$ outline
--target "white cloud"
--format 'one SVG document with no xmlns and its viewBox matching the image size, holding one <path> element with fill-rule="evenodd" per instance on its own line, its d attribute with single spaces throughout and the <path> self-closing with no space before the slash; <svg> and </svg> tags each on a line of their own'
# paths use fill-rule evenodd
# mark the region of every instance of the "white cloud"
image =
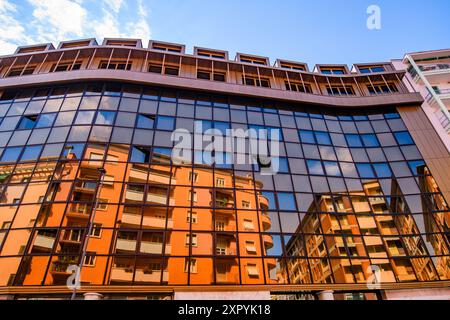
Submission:
<svg viewBox="0 0 450 320">
<path fill-rule="evenodd" d="M 0 24 L 1 28 L 0 37 L 0 54 L 9 54 L 13 53 L 18 45 L 28 44 L 32 42 L 31 38 L 26 35 L 25 28 L 21 24 L 15 17 L 16 12 L 17 14 L 17 9 L 16 5 L 7 0 L 0 0 Z"/>
<path fill-rule="evenodd" d="M 40 39 L 48 41 L 57 41 L 65 39 L 69 37 L 81 37 L 85 34 L 85 30 L 87 13 L 80 0 L 27 0 L 34 7 L 33 14 L 34 19 L 32 23 L 37 28 Z"/>
<path fill-rule="evenodd" d="M 124 4 L 123 0 L 103 0 L 105 4 L 111 8 L 114 13 L 119 13 L 119 12 L 121 8 Z"/>
<path fill-rule="evenodd" d="M 144 44 L 151 38 L 151 29 L 148 20 L 149 13 L 142 0 L 129 1 L 119 0 L 28 0 L 24 1 L 14 0 L 0 0 L 0 54 L 11 54 L 17 46 L 50 42 L 55 44 L 59 41 L 95 37 L 100 41 L 106 37 L 142 38 Z M 27 5 L 31 6 L 31 11 Z"/>
<path fill-rule="evenodd" d="M 151 31 L 150 26 L 148 22 L 148 13 L 147 9 L 143 6 L 142 0 L 138 0 L 138 20 L 135 22 L 128 23 L 126 27 L 127 30 L 133 30 L 129 37 L 135 38 L 142 39 L 144 45 L 151 37 Z"/>
</svg>

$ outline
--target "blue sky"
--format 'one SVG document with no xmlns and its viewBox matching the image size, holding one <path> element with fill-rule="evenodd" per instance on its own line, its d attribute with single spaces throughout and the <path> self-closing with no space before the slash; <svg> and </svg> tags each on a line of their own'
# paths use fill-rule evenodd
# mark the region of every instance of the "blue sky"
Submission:
<svg viewBox="0 0 450 320">
<path fill-rule="evenodd" d="M 233 58 L 236 51 L 271 57 L 272 62 L 277 58 L 307 62 L 311 67 L 317 63 L 351 63 L 389 60 L 393 58 L 401 58 L 405 52 L 445 48 L 450 48 L 449 34 L 450 28 L 450 0 L 421 1 L 417 0 L 287 0 L 283 1 L 261 0 L 128 0 L 0 0 L 0 54 L 11 53 L 15 46 L 40 42 L 54 42 L 84 37 L 96 37 L 99 42 L 104 37 L 124 36 L 142 38 L 146 43 L 149 38 L 186 44 L 189 53 L 194 45 L 228 50 Z M 381 10 L 381 30 L 369 30 L 366 26 L 368 5 L 377 4 Z"/>
</svg>

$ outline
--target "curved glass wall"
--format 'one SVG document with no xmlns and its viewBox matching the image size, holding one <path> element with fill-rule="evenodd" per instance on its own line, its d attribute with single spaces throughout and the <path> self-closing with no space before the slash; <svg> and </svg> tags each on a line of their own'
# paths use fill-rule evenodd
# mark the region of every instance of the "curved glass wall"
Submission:
<svg viewBox="0 0 450 320">
<path fill-rule="evenodd" d="M 70 275 L 67 267 L 79 264 L 84 241 L 88 240 L 81 279 L 83 285 L 221 285 L 359 283 L 368 282 L 378 269 L 381 282 L 434 281 L 450 279 L 449 240 L 450 216 L 447 205 L 398 113 L 393 109 L 373 112 L 322 110 L 267 101 L 259 101 L 113 83 L 87 83 L 4 92 L 0 103 L 0 286 L 65 285 Z M 198 159 L 203 150 L 194 148 L 192 158 L 180 163 L 173 163 L 171 134 L 176 129 L 193 130 L 195 121 L 201 121 L 204 128 L 229 129 L 264 128 L 280 132 L 279 169 L 276 175 L 262 175 L 260 163 L 208 165 Z M 87 237 L 89 221 L 94 212 L 92 233 Z M 239 155 L 229 149 L 224 156 L 234 158 Z"/>
</svg>

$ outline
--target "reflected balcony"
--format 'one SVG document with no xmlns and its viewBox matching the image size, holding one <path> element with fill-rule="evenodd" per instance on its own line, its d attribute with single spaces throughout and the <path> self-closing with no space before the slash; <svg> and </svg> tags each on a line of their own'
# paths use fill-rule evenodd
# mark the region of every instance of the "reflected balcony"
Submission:
<svg viewBox="0 0 450 320">
<path fill-rule="evenodd" d="M 131 282 L 133 278 L 133 269 L 130 265 L 130 267 L 112 267 L 111 272 L 111 281 L 126 282 Z"/>
<path fill-rule="evenodd" d="M 263 231 L 265 231 L 270 230 L 272 223 L 271 224 L 271 219 L 269 215 L 265 213 L 262 213 L 261 216 L 261 222 L 263 227 Z"/>
<path fill-rule="evenodd" d="M 164 282 L 168 282 L 169 276 L 169 274 L 167 270 L 162 271 L 154 270 L 147 270 L 138 269 L 135 273 L 135 282 L 156 283 L 160 283 L 161 279 L 161 274 L 162 276 L 162 281 Z"/>
<path fill-rule="evenodd" d="M 157 228 L 162 229 L 166 228 L 166 219 L 154 216 L 148 216 L 144 215 L 142 222 L 142 226 L 145 228 Z M 135 226 L 140 226 L 141 222 L 142 214 L 129 213 L 125 212 L 122 215 L 122 224 L 130 225 Z M 173 220 L 169 219 L 167 222 L 167 228 L 173 228 Z"/>
<path fill-rule="evenodd" d="M 268 198 L 262 195 L 258 195 L 258 198 L 260 206 L 264 206 L 260 209 L 265 208 L 269 208 L 269 202 Z"/>
<path fill-rule="evenodd" d="M 158 242 L 150 242 L 142 241 L 140 245 L 140 253 L 151 254 L 156 254 L 160 255 L 162 254 L 163 246 L 165 244 Z M 165 246 L 165 254 L 170 254 L 171 252 L 171 244 L 170 246 L 169 244 Z"/>
<path fill-rule="evenodd" d="M 235 202 L 230 199 L 226 198 L 227 199 L 216 199 L 215 201 L 211 201 L 210 204 L 211 207 L 215 207 L 215 211 L 218 213 L 233 214 L 234 203 Z"/>
<path fill-rule="evenodd" d="M 78 203 L 74 204 L 70 204 L 70 210 L 66 213 L 66 217 L 71 218 L 85 219 L 89 219 L 91 211 L 92 211 L 92 205 L 90 205 L 82 203 Z"/>
<path fill-rule="evenodd" d="M 76 181 L 74 190 L 77 192 L 90 194 L 94 194 L 96 190 L 97 184 L 96 182 L 92 181 Z"/>
<path fill-rule="evenodd" d="M 116 248 L 116 250 L 128 252 L 136 252 L 137 240 L 119 239 L 117 239 Z"/>
<path fill-rule="evenodd" d="M 42 235 L 37 234 L 35 239 L 33 248 L 43 249 L 47 250 L 51 250 L 52 249 L 56 239 L 53 237 Z"/>
<path fill-rule="evenodd" d="M 266 249 L 271 249 L 274 245 L 273 239 L 271 235 L 266 235 L 266 234 L 262 236 L 263 238 L 264 245 Z"/>
</svg>

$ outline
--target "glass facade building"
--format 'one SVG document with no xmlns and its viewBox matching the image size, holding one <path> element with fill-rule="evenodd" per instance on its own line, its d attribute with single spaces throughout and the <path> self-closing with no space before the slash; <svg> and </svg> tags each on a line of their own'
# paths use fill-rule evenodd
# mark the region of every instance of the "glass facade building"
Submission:
<svg viewBox="0 0 450 320">
<path fill-rule="evenodd" d="M 28 289 L 27 295 L 56 288 L 64 295 L 70 293 L 65 288 L 71 273 L 68 267 L 82 263 L 81 285 L 103 293 L 126 291 L 133 296 L 133 287 L 149 288 L 150 292 L 165 292 L 166 288 L 229 287 L 231 291 L 254 287 L 273 292 L 305 288 L 307 292 L 319 291 L 313 287 L 328 284 L 332 290 L 369 292 L 364 286 L 377 276 L 381 284 L 389 288 L 406 283 L 426 288 L 428 284 L 445 287 L 450 279 L 449 229 L 450 215 L 446 200 L 395 103 L 365 108 L 336 107 L 242 95 L 126 81 L 97 81 L 62 82 L 3 88 L 0 104 L 0 287 L 14 295 L 14 288 Z M 230 129 L 270 129 L 280 133 L 279 172 L 274 175 L 263 175 L 259 164 L 206 164 L 203 160 L 204 150 L 193 147 L 192 158 L 180 164 L 172 161 L 172 133 L 176 128 L 193 131 L 195 122 L 202 122 L 203 128 Z M 239 154 L 232 150 L 221 156 L 235 159 Z"/>
</svg>

